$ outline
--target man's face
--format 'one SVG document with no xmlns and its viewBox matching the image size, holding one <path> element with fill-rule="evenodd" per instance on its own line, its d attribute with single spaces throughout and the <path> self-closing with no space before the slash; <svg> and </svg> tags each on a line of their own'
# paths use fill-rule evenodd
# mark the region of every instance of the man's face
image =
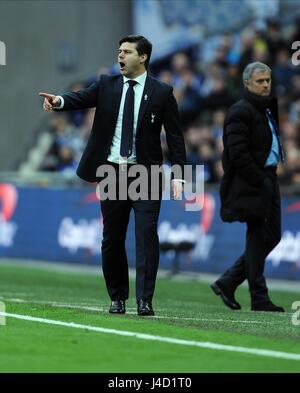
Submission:
<svg viewBox="0 0 300 393">
<path fill-rule="evenodd" d="M 269 96 L 271 91 L 271 75 L 269 71 L 259 72 L 255 71 L 252 75 L 250 80 L 246 82 L 245 83 L 245 84 L 249 91 L 257 95 L 262 96 Z"/>
<path fill-rule="evenodd" d="M 136 48 L 136 43 L 125 42 L 121 44 L 118 53 L 118 60 L 121 74 L 129 78 L 134 78 L 140 75 L 145 72 L 145 66 L 144 66 L 147 54 L 139 55 Z"/>
</svg>

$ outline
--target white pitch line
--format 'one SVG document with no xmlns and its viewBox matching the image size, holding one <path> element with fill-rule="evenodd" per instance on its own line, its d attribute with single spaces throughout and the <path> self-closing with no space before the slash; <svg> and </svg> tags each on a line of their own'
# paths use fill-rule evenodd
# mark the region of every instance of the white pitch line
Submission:
<svg viewBox="0 0 300 393">
<path fill-rule="evenodd" d="M 92 306 L 84 306 L 75 304 L 71 304 L 58 302 L 42 301 L 28 300 L 17 298 L 7 298 L 0 296 L 0 299 L 5 301 L 17 303 L 28 303 L 40 305 L 47 305 L 51 307 L 66 308 L 82 310 L 87 311 L 92 311 L 108 313 L 106 308 Z M 203 318 L 187 317 L 169 316 L 163 315 L 165 316 L 154 315 L 156 316 L 151 316 L 151 319 L 158 319 L 167 320 L 171 319 L 178 320 L 183 320 L 199 322 L 211 322 L 224 323 L 228 322 L 230 323 L 259 324 L 264 325 L 268 324 L 272 324 L 275 322 L 269 321 L 243 320 L 231 319 L 217 319 Z M 137 315 L 137 312 L 128 311 L 127 309 L 125 314 L 132 315 Z M 276 323 L 285 322 L 287 321 L 276 321 Z"/>
<path fill-rule="evenodd" d="M 132 337 L 143 340 L 154 341 L 187 346 L 198 347 L 208 349 L 212 349 L 232 352 L 236 352 L 260 356 L 300 361 L 300 354 L 291 353 L 257 348 L 251 348 L 221 344 L 210 342 L 205 342 L 188 340 L 141 333 L 100 327 L 69 322 L 65 322 L 57 320 L 53 320 L 25 315 L 4 312 L 0 312 L 0 316 L 2 316 L 24 320 L 48 324 L 74 328 L 79 329 L 83 329 L 101 333 L 110 334 L 121 336 Z"/>
</svg>

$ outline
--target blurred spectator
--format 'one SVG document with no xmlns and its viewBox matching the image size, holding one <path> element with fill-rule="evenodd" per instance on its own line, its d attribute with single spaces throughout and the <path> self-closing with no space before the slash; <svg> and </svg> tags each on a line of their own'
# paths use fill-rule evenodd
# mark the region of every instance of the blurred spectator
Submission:
<svg viewBox="0 0 300 393">
<path fill-rule="evenodd" d="M 225 72 L 229 64 L 227 59 L 228 49 L 226 46 L 222 45 L 217 48 L 215 56 L 214 63 L 218 64 Z"/>
<path fill-rule="evenodd" d="M 290 42 L 299 41 L 300 41 L 300 16 L 297 16 L 294 21 L 293 30 L 291 34 L 291 37 Z"/>
<path fill-rule="evenodd" d="M 167 70 L 164 70 L 159 74 L 159 78 L 161 81 L 170 85 L 172 85 L 173 75 L 171 71 Z"/>
<path fill-rule="evenodd" d="M 74 152 L 69 146 L 65 145 L 66 146 L 61 146 L 58 152 L 58 160 L 57 171 L 66 173 L 67 172 L 73 172 L 75 171 L 77 166 L 75 162 Z"/>
<path fill-rule="evenodd" d="M 226 33 L 222 38 L 222 45 L 226 52 L 226 61 L 228 65 L 235 65 L 239 62 L 240 58 L 240 53 L 237 46 L 236 41 L 238 40 L 235 40 L 233 34 L 229 33 Z"/>
<path fill-rule="evenodd" d="M 196 123 L 188 129 L 186 134 L 187 154 L 187 164 L 195 166 L 198 165 L 204 165 L 204 177 L 205 181 L 210 182 L 214 182 L 216 178 L 216 175 L 214 171 L 214 166 L 216 161 L 220 158 L 215 148 L 216 142 L 211 132 L 210 128 L 204 125 Z M 193 178 L 194 182 L 197 179 Z"/>
<path fill-rule="evenodd" d="M 292 84 L 291 88 L 290 95 L 291 100 L 296 100 L 300 99 L 300 75 L 294 75 L 292 78 Z"/>
<path fill-rule="evenodd" d="M 291 86 L 292 79 L 294 75 L 294 69 L 291 60 L 290 55 L 288 50 L 284 48 L 278 50 L 275 57 L 276 61 L 272 71 L 274 80 L 276 84 L 276 93 L 280 95 L 284 94 L 290 90 Z"/>
<path fill-rule="evenodd" d="M 226 87 L 224 78 L 220 77 L 215 77 L 212 82 L 212 88 L 211 92 L 206 98 L 204 103 L 205 109 L 212 111 L 214 111 L 223 108 L 228 108 L 234 103 L 234 99 L 233 98 L 230 94 Z"/>
<path fill-rule="evenodd" d="M 279 20 L 268 18 L 266 22 L 267 29 L 266 34 L 266 39 L 268 46 L 271 59 L 272 66 L 277 63 L 276 56 L 279 51 L 288 49 L 287 43 L 285 41 L 281 30 L 281 26 Z"/>
<path fill-rule="evenodd" d="M 255 33 L 253 41 L 251 62 L 258 61 L 269 65 L 272 66 L 271 61 L 270 51 L 267 40 L 263 30 L 256 30 Z"/>
<path fill-rule="evenodd" d="M 244 69 L 247 65 L 248 64 L 252 62 L 252 51 L 254 39 L 254 35 L 253 31 L 248 28 L 247 28 L 241 32 L 241 54 L 240 59 L 238 64 L 239 68 L 239 72 L 241 76 Z"/>
<path fill-rule="evenodd" d="M 205 70 L 205 75 L 203 83 L 200 89 L 200 93 L 202 97 L 206 97 L 211 94 L 214 88 L 215 84 L 215 80 L 219 78 L 223 78 L 224 76 L 224 71 L 223 71 L 221 66 L 216 63 L 212 63 L 208 64 Z"/>
<path fill-rule="evenodd" d="M 48 152 L 40 169 L 42 170 L 55 171 L 63 171 L 66 167 L 75 168 L 83 150 L 84 142 L 79 133 L 77 128 L 69 122 L 68 114 L 64 112 L 54 112 L 51 117 L 50 124 L 50 129 L 53 136 L 53 142 Z"/>
<path fill-rule="evenodd" d="M 201 110 L 202 102 L 200 91 L 203 79 L 201 75 L 195 71 L 191 64 L 191 61 L 185 53 L 178 53 L 173 56 L 171 60 L 171 72 L 168 76 L 165 71 L 164 75 L 165 81 L 174 87 L 174 94 L 176 98 L 183 125 L 184 127 L 194 121 L 198 114 Z"/>
<path fill-rule="evenodd" d="M 185 78 L 185 74 L 186 70 L 190 70 L 192 74 L 191 77 L 190 86 L 197 91 L 201 88 L 202 78 L 200 74 L 192 70 L 193 69 L 190 58 L 184 53 L 178 53 L 173 55 L 171 61 L 172 83 L 173 87 L 179 89 L 186 84 Z"/>
<path fill-rule="evenodd" d="M 181 86 L 175 90 L 175 96 L 177 100 L 182 123 L 184 126 L 189 124 L 195 120 L 201 110 L 203 104 L 200 95 L 199 91 L 193 85 L 193 81 L 195 74 L 191 69 L 187 68 L 182 72 L 181 77 Z"/>
<path fill-rule="evenodd" d="M 234 101 L 238 100 L 241 96 L 242 90 L 242 86 L 240 78 L 239 69 L 237 64 L 230 64 L 228 68 L 226 77 L 225 82 L 225 87 L 227 91 L 230 96 Z"/>
</svg>

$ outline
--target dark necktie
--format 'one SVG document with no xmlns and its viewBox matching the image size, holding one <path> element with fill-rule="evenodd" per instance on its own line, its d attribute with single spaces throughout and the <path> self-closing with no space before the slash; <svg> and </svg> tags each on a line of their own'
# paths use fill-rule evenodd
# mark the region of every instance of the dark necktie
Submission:
<svg viewBox="0 0 300 393">
<path fill-rule="evenodd" d="M 126 81 L 129 85 L 127 90 L 125 100 L 123 112 L 122 129 L 121 143 L 120 150 L 120 155 L 123 157 L 129 157 L 132 152 L 133 137 L 134 119 L 134 91 L 133 87 L 137 82 L 132 80 Z"/>
</svg>

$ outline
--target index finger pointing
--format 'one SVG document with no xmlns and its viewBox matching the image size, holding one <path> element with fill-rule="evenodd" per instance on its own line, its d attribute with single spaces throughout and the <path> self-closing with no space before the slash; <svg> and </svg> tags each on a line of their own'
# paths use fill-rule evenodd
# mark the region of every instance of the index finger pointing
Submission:
<svg viewBox="0 0 300 393">
<path fill-rule="evenodd" d="M 47 98 L 52 98 L 53 96 L 53 95 L 46 93 L 41 93 L 43 92 L 39 93 L 39 97 L 40 96 Z"/>
</svg>

